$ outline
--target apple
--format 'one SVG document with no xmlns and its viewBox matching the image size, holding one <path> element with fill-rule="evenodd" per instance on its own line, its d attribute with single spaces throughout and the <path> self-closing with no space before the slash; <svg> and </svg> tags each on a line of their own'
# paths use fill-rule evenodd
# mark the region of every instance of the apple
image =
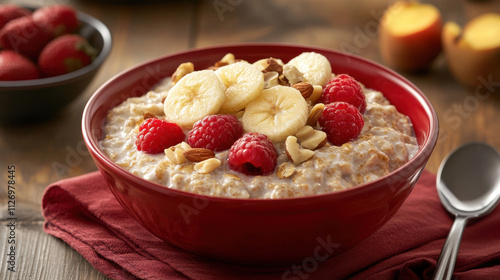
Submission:
<svg viewBox="0 0 500 280">
<path fill-rule="evenodd" d="M 442 37 L 443 46 L 448 67 L 455 79 L 466 86 L 473 87 L 479 84 L 480 77 L 486 80 L 500 81 L 500 14 L 488 13 L 477 17 L 468 22 L 462 31 L 461 27 L 455 22 L 448 22 L 444 25 Z"/>
<path fill-rule="evenodd" d="M 388 66 L 407 71 L 420 71 L 428 68 L 441 51 L 441 37 L 442 25 L 441 14 L 435 6 L 412 1 L 399 1 L 390 6 L 384 13 L 381 19 L 379 27 L 379 48 L 382 58 Z"/>
</svg>

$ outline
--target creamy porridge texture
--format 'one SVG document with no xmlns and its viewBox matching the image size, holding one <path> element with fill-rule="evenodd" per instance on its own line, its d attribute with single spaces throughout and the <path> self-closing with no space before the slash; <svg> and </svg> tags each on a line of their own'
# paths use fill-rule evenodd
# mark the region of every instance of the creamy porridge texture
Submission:
<svg viewBox="0 0 500 280">
<path fill-rule="evenodd" d="M 285 64 L 279 59 L 263 59 L 253 63 L 236 60 L 230 53 L 214 65 L 213 69 L 194 71 L 192 64 L 182 64 L 173 76 L 143 96 L 129 98 L 109 112 L 104 127 L 104 137 L 100 144 L 103 151 L 114 162 L 138 176 L 169 188 L 205 195 L 238 198 L 261 198 L 272 199 L 296 197 L 333 192 L 356 186 L 384 176 L 408 162 L 417 152 L 418 147 L 410 120 L 398 111 L 380 92 L 360 86 L 363 97 L 363 104 L 359 106 L 363 124 L 358 136 L 342 144 L 334 145 L 323 131 L 318 119 L 325 107 L 321 102 L 327 99 L 321 95 L 330 80 L 335 76 L 327 59 L 317 53 L 303 53 Z M 229 149 L 217 151 L 200 162 L 191 161 L 186 151 L 192 148 L 184 142 L 166 148 L 164 152 L 153 154 L 139 151 L 136 145 L 140 125 L 148 118 L 152 117 L 177 123 L 188 134 L 194 123 L 204 117 L 213 114 L 233 114 L 243 125 L 244 132 L 255 131 L 265 134 L 271 139 L 277 153 L 276 166 L 271 173 L 263 175 L 248 175 L 232 169 L 228 163 Z M 201 98 L 200 102 L 205 102 L 204 111 L 200 113 L 181 106 L 172 112 L 166 105 L 177 93 L 193 77 L 204 82 L 205 76 L 215 74 L 217 79 L 212 78 L 210 93 Z M 261 119 L 263 113 L 258 111 L 261 102 L 266 103 L 272 99 L 284 106 L 291 104 L 273 117 L 272 121 Z M 278 121 L 278 114 L 285 120 L 270 130 L 264 130 Z M 279 101 L 281 92 L 291 91 L 287 96 L 290 100 Z M 237 94 L 243 91 L 248 91 L 244 98 Z M 242 79 L 243 75 L 249 75 L 252 79 Z M 230 79 L 242 81 L 230 84 Z M 245 85 L 250 80 L 257 84 Z M 266 97 L 277 93 L 277 98 Z M 230 76 L 239 73 L 236 78 Z"/>
</svg>

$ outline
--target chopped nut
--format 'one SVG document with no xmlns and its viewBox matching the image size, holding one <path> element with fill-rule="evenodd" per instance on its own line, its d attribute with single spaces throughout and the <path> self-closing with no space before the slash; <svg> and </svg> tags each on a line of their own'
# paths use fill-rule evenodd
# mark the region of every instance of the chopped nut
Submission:
<svg viewBox="0 0 500 280">
<path fill-rule="evenodd" d="M 235 63 L 236 61 L 234 54 L 230 53 L 228 53 L 218 62 L 227 63 L 226 65 Z"/>
<path fill-rule="evenodd" d="M 215 157 L 215 155 L 214 151 L 204 148 L 192 148 L 183 151 L 183 154 L 185 158 L 192 162 L 199 162 Z"/>
<path fill-rule="evenodd" d="M 216 64 L 213 65 L 206 69 L 211 70 L 216 70 L 221 67 L 231 64 L 235 63 L 236 61 L 234 54 L 230 53 L 227 53 L 222 59 L 214 63 Z"/>
<path fill-rule="evenodd" d="M 270 57 L 267 61 L 267 67 L 263 70 L 262 71 L 263 73 L 272 72 L 277 72 L 280 76 L 283 72 L 283 66 L 278 63 L 275 59 L 271 58 Z"/>
<path fill-rule="evenodd" d="M 209 70 L 213 70 L 214 71 L 220 68 L 221 67 L 214 66 L 210 66 L 205 69 Z"/>
<path fill-rule="evenodd" d="M 252 64 L 254 66 L 260 71 L 263 71 L 266 67 L 267 69 L 268 64 L 267 63 L 267 59 L 261 59 L 257 61 Z"/>
<path fill-rule="evenodd" d="M 219 159 L 215 158 L 210 158 L 203 161 L 199 162 L 194 165 L 194 170 L 199 173 L 204 174 L 205 174 L 209 173 L 215 169 L 220 166 L 221 162 Z"/>
<path fill-rule="evenodd" d="M 294 84 L 305 81 L 305 78 L 303 77 L 303 73 L 298 70 L 295 66 L 286 64 L 283 68 L 283 74 L 287 80 L 290 84 Z"/>
<path fill-rule="evenodd" d="M 218 68 L 229 65 L 229 63 L 221 61 L 219 61 L 215 63 L 214 66 L 214 67 Z"/>
<path fill-rule="evenodd" d="M 172 83 L 174 84 L 178 82 L 181 78 L 190 73 L 194 71 L 194 64 L 190 62 L 186 62 L 179 65 L 175 72 L 172 75 Z"/>
<path fill-rule="evenodd" d="M 295 171 L 295 167 L 291 164 L 288 162 L 284 162 L 277 167 L 277 177 L 281 179 L 288 178 L 293 175 L 293 174 Z"/>
<path fill-rule="evenodd" d="M 179 165 L 179 164 L 183 164 L 186 160 L 186 159 L 183 154 L 183 150 L 179 149 L 173 149 L 167 148 L 169 149 L 165 149 L 164 152 L 168 160 L 173 163 Z"/>
<path fill-rule="evenodd" d="M 298 82 L 300 83 L 293 84 L 292 87 L 298 90 L 305 99 L 306 99 L 312 95 L 314 89 L 312 85 L 308 83 L 304 82 Z"/>
<path fill-rule="evenodd" d="M 321 115 L 325 107 L 326 106 L 322 103 L 317 103 L 319 104 L 314 105 L 309 114 L 307 121 L 307 125 L 314 127 L 316 126 L 317 122 Z"/>
<path fill-rule="evenodd" d="M 274 71 L 272 72 L 268 72 L 264 73 L 264 88 L 266 89 L 274 86 L 279 85 L 278 79 L 279 75 L 278 72 L 274 72 Z"/>
<path fill-rule="evenodd" d="M 323 89 L 322 86 L 318 85 L 314 85 L 313 88 L 313 93 L 309 96 L 308 100 L 313 103 L 317 101 L 320 97 L 322 93 Z"/>
<path fill-rule="evenodd" d="M 279 76 L 278 79 L 279 84 L 283 86 L 290 86 L 290 84 L 287 78 L 283 75 L 283 74 Z"/>
<path fill-rule="evenodd" d="M 261 59 L 253 63 L 254 66 L 260 71 L 264 71 L 269 65 L 268 61 L 271 59 L 273 60 L 281 66 L 285 65 L 284 64 L 281 59 L 278 59 L 270 57 L 271 58 L 267 58 Z"/>
<path fill-rule="evenodd" d="M 173 147 L 176 149 L 183 149 L 181 150 L 185 151 L 189 149 L 191 149 L 191 146 L 185 142 L 182 142 Z"/>
<path fill-rule="evenodd" d="M 301 146 L 308 149 L 313 150 L 314 150 L 321 147 L 325 145 L 327 141 L 327 136 L 325 132 L 318 130 L 313 129 L 311 126 L 305 126 L 299 130 L 296 134 L 296 136 L 301 142 Z"/>
<path fill-rule="evenodd" d="M 313 157 L 314 155 L 314 151 L 307 149 L 300 148 L 300 147 L 297 141 L 297 137 L 293 136 L 288 136 L 285 143 L 285 147 L 286 153 L 290 160 L 295 164 L 299 164 Z"/>
<path fill-rule="evenodd" d="M 143 115 L 144 120 L 151 118 L 156 118 L 154 114 L 150 112 L 145 112 Z"/>
</svg>

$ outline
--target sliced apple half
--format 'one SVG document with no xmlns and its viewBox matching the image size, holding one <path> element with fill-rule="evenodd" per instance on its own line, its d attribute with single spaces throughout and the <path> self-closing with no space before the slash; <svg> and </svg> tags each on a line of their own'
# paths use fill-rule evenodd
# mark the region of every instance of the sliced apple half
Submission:
<svg viewBox="0 0 500 280">
<path fill-rule="evenodd" d="M 441 51 L 441 36 L 442 24 L 441 15 L 438 9 L 433 5 L 410 1 L 401 1 L 393 4 L 385 11 L 380 23 L 379 32 L 379 47 L 382 58 L 389 66 L 402 70 L 409 71 L 416 71 L 428 68 Z"/>
<path fill-rule="evenodd" d="M 475 18 L 467 23 L 463 30 L 456 22 L 447 22 L 444 26 L 442 40 L 448 66 L 453 76 L 461 83 L 467 86 L 474 87 L 480 83 L 481 77 L 486 80 L 500 81 L 500 14 L 488 13 Z"/>
</svg>

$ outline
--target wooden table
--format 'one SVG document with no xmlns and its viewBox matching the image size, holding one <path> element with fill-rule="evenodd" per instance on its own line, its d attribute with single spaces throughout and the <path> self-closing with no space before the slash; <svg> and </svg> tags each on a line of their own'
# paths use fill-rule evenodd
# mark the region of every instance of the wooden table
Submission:
<svg viewBox="0 0 500 280">
<path fill-rule="evenodd" d="M 97 170 L 83 143 L 80 126 L 81 115 L 87 100 L 98 87 L 115 74 L 138 63 L 166 54 L 190 48 L 237 42 L 286 42 L 313 45 L 341 50 L 348 46 L 350 52 L 381 63 L 375 27 L 383 9 L 392 1 L 372 0 L 346 1 L 301 0 L 247 1 L 208 0 L 204 1 L 150 1 L 145 4 L 113 4 L 121 1 L 105 1 L 112 4 L 103 4 L 98 1 L 83 1 L 69 0 L 64 2 L 100 19 L 110 28 L 114 41 L 111 54 L 98 75 L 83 95 L 55 118 L 38 124 L 0 127 L 0 176 L 2 184 L 0 191 L 0 274 L 2 279 L 102 279 L 106 278 L 70 247 L 63 242 L 45 233 L 42 228 L 44 220 L 41 211 L 41 197 L 46 186 L 54 181 Z M 416 75 L 401 73 L 419 87 L 433 103 L 440 119 L 440 138 L 426 168 L 432 172 L 436 172 L 441 161 L 447 153 L 461 144 L 471 141 L 486 141 L 500 150 L 500 86 L 499 81 L 489 89 L 486 100 L 479 100 L 474 92 L 459 85 L 448 72 L 442 55 L 429 72 Z M 454 20 L 462 24 L 475 15 L 490 11 L 500 12 L 500 1 L 434 0 L 434 4 L 442 11 L 444 20 Z M 8 165 L 16 165 L 16 213 L 18 220 L 15 234 L 17 239 L 16 260 L 17 272 L 7 272 L 7 197 Z M 61 3 L 57 1 L 26 0 L 17 2 L 33 5 Z"/>
</svg>

